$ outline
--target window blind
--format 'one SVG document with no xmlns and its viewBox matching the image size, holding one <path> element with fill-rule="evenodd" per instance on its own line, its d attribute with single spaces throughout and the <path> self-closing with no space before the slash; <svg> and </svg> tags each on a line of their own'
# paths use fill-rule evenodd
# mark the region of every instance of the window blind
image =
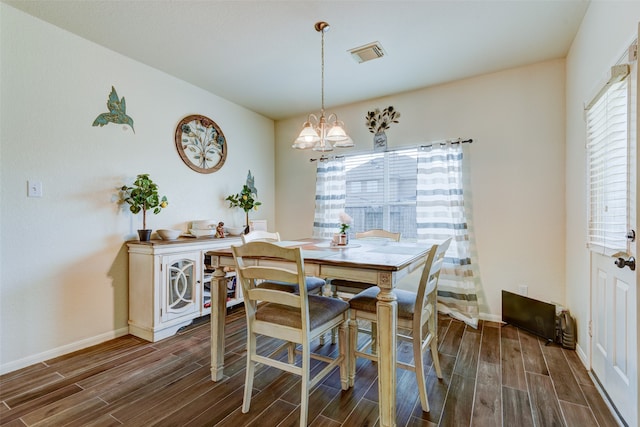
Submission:
<svg viewBox="0 0 640 427">
<path fill-rule="evenodd" d="M 367 154 L 345 156 L 346 184 L 346 201 L 345 210 L 353 219 L 352 227 L 350 231 L 357 232 L 378 228 L 401 233 L 404 239 L 415 239 L 417 234 L 416 221 L 417 148 L 412 148 L 385 152 L 378 152 Z"/>
<path fill-rule="evenodd" d="M 609 255 L 619 251 L 628 252 L 626 234 L 628 227 L 629 203 L 629 172 L 628 115 L 628 78 L 621 81 L 610 84 L 597 100 L 586 110 L 587 132 L 587 173 L 589 220 L 588 227 L 588 247 L 594 251 Z"/>
</svg>

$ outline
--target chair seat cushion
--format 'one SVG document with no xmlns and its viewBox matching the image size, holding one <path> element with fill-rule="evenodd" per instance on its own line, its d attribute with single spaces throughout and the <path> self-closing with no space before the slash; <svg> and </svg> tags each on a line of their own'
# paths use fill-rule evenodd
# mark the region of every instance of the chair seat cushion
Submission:
<svg viewBox="0 0 640 427">
<path fill-rule="evenodd" d="M 377 295 L 380 291 L 380 288 L 376 286 L 367 289 L 361 292 L 349 300 L 349 306 L 353 309 L 375 313 L 376 311 Z M 411 320 L 413 318 L 417 294 L 413 292 L 399 289 L 394 289 L 394 293 L 397 297 L 398 317 Z"/>
<path fill-rule="evenodd" d="M 313 329 L 325 323 L 346 312 L 349 308 L 349 304 L 339 299 L 314 295 L 308 295 L 310 328 Z M 283 325 L 300 329 L 301 325 L 300 309 L 275 303 L 267 303 L 259 306 L 256 315 L 257 320 Z"/>
<path fill-rule="evenodd" d="M 298 284 L 296 283 L 292 283 L 276 281 L 265 281 L 257 285 L 260 287 L 287 292 L 295 293 L 299 293 Z M 308 293 L 314 293 L 321 288 L 326 284 L 325 280 L 316 277 L 308 276 L 305 280 Z"/>
</svg>

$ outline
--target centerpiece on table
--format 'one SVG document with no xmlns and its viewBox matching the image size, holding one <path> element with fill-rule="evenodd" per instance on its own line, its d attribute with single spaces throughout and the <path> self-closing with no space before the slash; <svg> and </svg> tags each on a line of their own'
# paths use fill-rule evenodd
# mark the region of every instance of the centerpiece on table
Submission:
<svg viewBox="0 0 640 427">
<path fill-rule="evenodd" d="M 131 186 L 123 186 L 120 190 L 122 203 L 126 203 L 130 205 L 129 210 L 134 214 L 143 213 L 143 229 L 138 230 L 140 241 L 148 241 L 152 230 L 146 228 L 146 212 L 151 209 L 154 214 L 160 213 L 162 209 L 168 207 L 168 201 L 166 196 L 160 196 L 157 184 L 155 184 L 148 174 L 139 174 Z"/>
<path fill-rule="evenodd" d="M 366 124 L 370 132 L 374 134 L 374 151 L 384 151 L 387 147 L 387 137 L 385 131 L 389 128 L 392 123 L 399 123 L 400 113 L 395 110 L 393 106 L 390 106 L 381 111 L 378 107 L 373 111 L 367 111 Z"/>
<path fill-rule="evenodd" d="M 348 244 L 348 237 L 347 230 L 349 229 L 352 222 L 352 218 L 347 214 L 345 212 L 341 212 L 339 216 L 340 222 L 339 232 L 337 241 L 337 245 L 344 246 Z"/>
<path fill-rule="evenodd" d="M 249 212 L 252 210 L 257 210 L 262 203 L 256 200 L 257 196 L 257 190 L 254 184 L 254 179 L 249 169 L 246 183 L 244 184 L 240 193 L 229 195 L 224 199 L 229 202 L 229 208 L 237 207 L 241 208 L 245 213 L 245 217 L 244 234 L 248 234 L 250 230 L 249 219 Z"/>
</svg>

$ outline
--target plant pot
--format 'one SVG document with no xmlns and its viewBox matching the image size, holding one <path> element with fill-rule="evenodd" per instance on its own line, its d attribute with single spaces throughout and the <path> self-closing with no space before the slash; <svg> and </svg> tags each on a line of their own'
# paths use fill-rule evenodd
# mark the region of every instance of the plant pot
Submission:
<svg viewBox="0 0 640 427">
<path fill-rule="evenodd" d="M 141 229 L 136 231 L 138 231 L 138 233 L 140 242 L 141 241 L 149 241 L 150 239 L 151 234 L 152 230 L 150 229 Z"/>
<path fill-rule="evenodd" d="M 348 235 L 345 233 L 343 233 L 338 235 L 338 246 L 346 246 L 348 243 Z"/>
</svg>

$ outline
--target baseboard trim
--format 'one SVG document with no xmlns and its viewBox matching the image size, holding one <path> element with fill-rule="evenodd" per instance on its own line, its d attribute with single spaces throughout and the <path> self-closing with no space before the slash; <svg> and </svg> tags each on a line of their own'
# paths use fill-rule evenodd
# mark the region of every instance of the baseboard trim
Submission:
<svg viewBox="0 0 640 427">
<path fill-rule="evenodd" d="M 57 357 L 95 345 L 102 343 L 109 340 L 129 334 L 129 326 L 78 341 L 37 354 L 4 364 L 0 364 L 0 375 L 4 374 Z"/>
<path fill-rule="evenodd" d="M 576 353 L 584 366 L 589 372 L 591 368 L 590 366 L 590 362 L 587 355 L 582 347 L 578 343 L 576 346 Z"/>
<path fill-rule="evenodd" d="M 479 315 L 479 319 L 493 322 L 502 323 L 501 315 L 497 315 L 488 313 L 480 313 Z"/>
</svg>

